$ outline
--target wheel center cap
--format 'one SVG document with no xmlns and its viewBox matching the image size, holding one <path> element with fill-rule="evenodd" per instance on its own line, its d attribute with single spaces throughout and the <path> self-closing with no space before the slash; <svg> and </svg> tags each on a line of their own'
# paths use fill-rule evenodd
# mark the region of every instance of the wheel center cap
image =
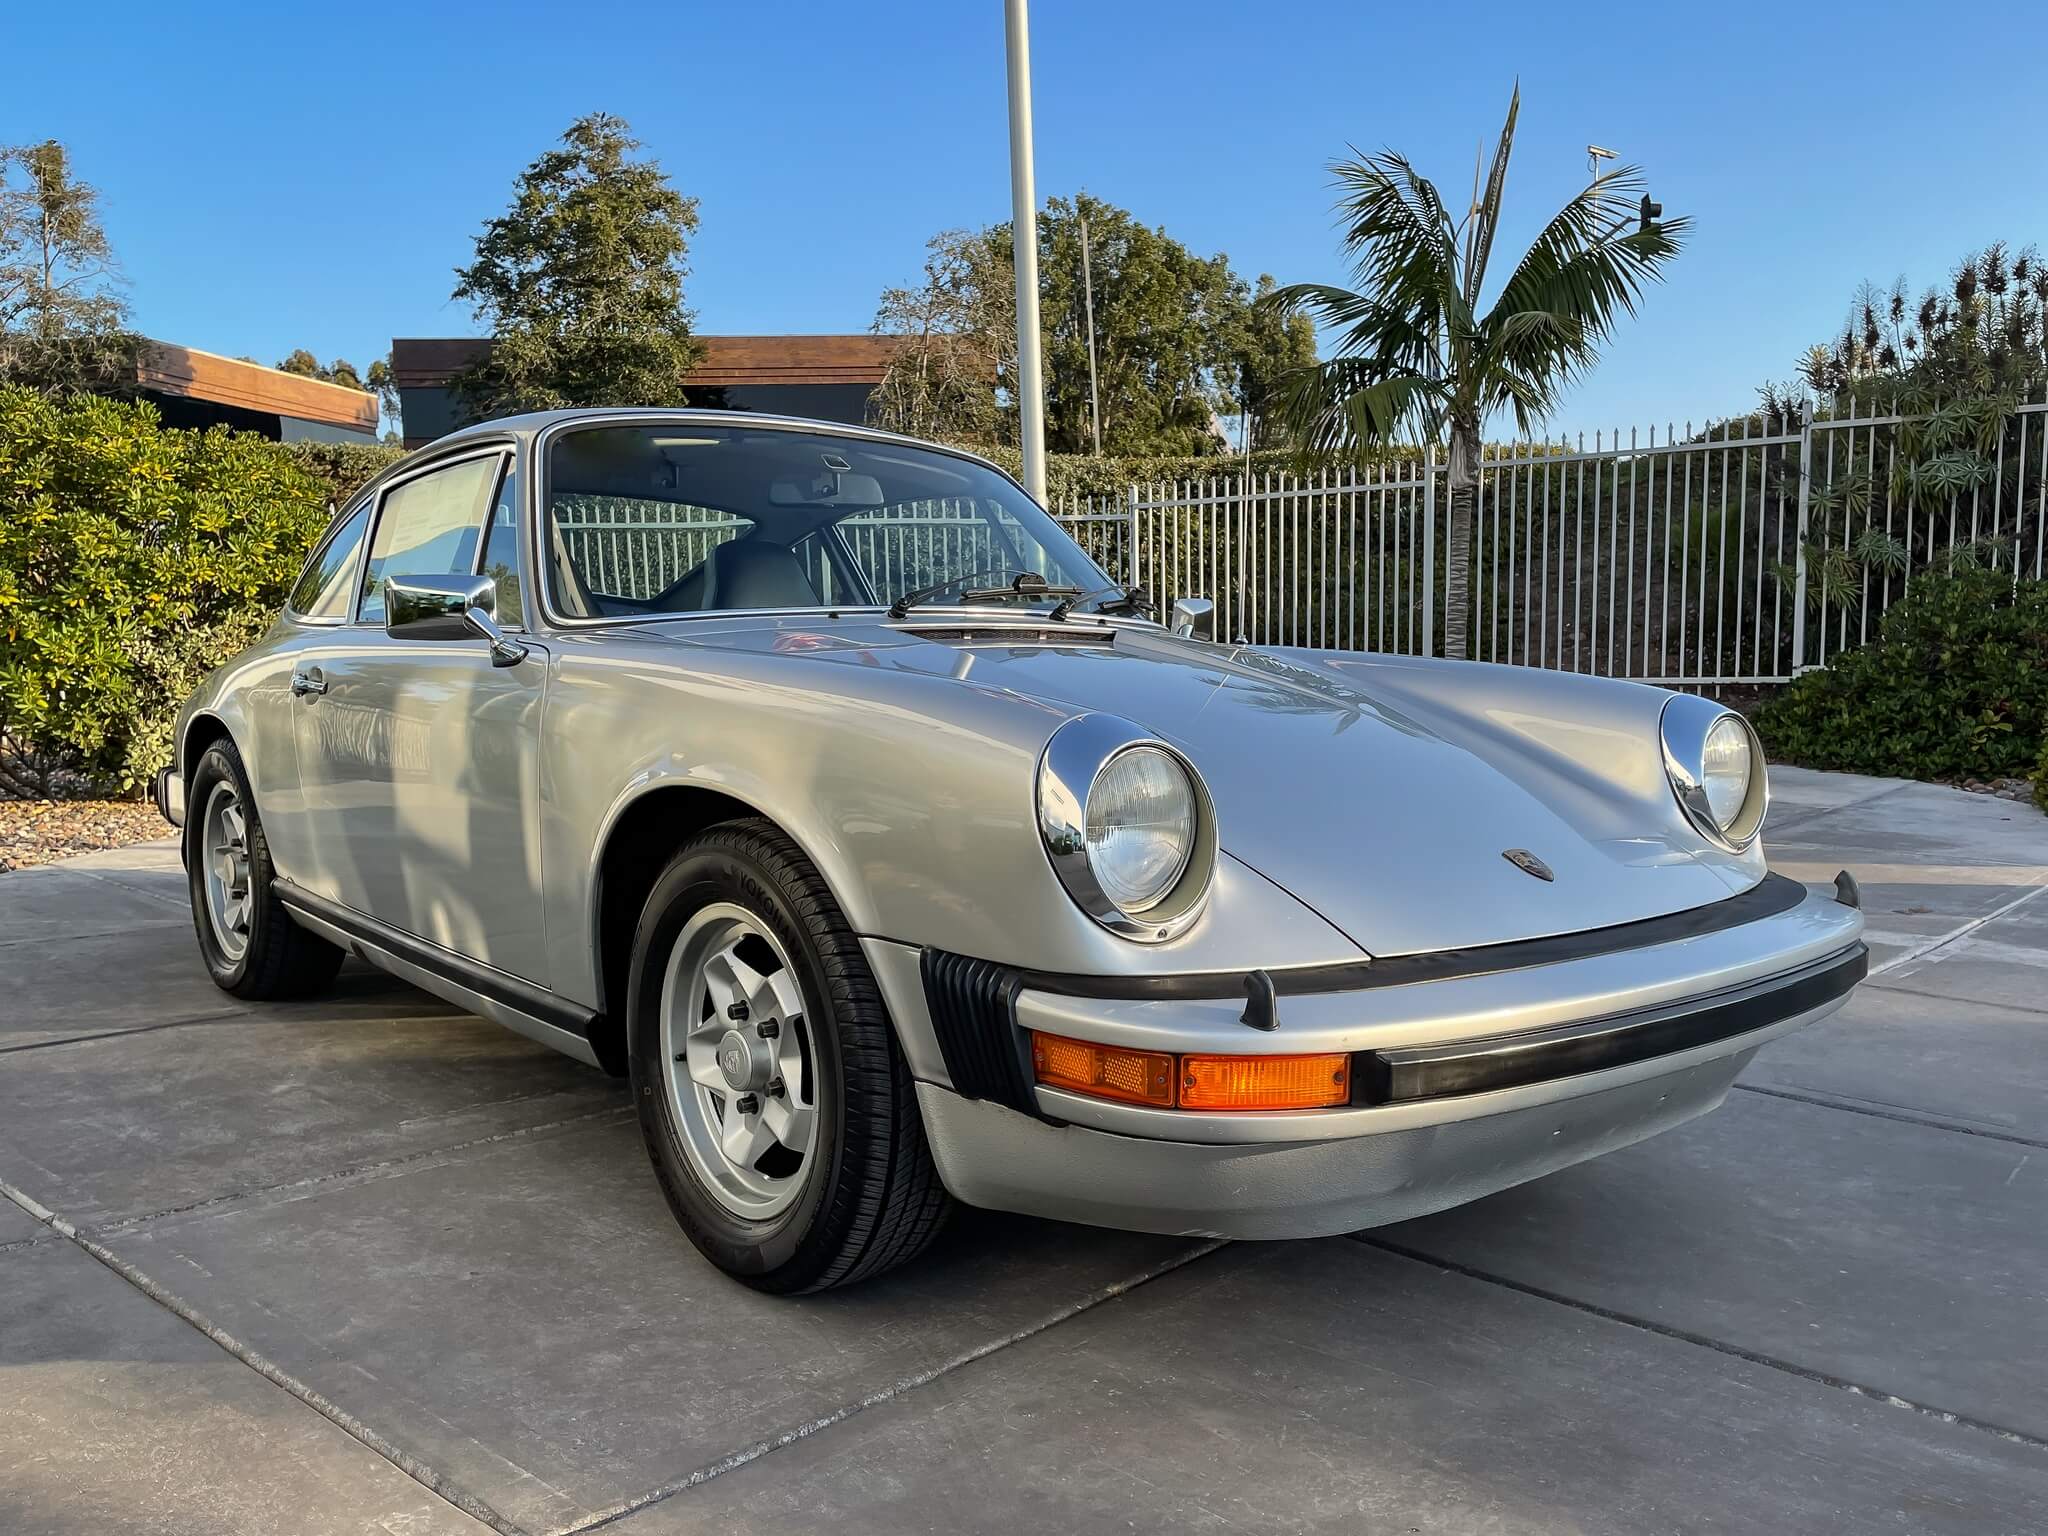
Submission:
<svg viewBox="0 0 2048 1536">
<path fill-rule="evenodd" d="M 772 1064 L 757 1038 L 737 1030 L 728 1030 L 720 1040 L 716 1054 L 717 1065 L 726 1083 L 735 1092 L 760 1090 L 770 1078 Z"/>
</svg>

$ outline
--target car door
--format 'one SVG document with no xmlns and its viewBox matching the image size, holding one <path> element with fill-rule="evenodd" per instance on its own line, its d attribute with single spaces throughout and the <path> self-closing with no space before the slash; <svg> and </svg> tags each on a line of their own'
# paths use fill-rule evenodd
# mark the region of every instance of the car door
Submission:
<svg viewBox="0 0 2048 1536">
<path fill-rule="evenodd" d="M 384 488 L 371 527 L 352 623 L 304 649 L 300 657 L 295 722 L 304 823 L 311 846 L 307 888 L 445 950 L 544 986 L 537 749 L 548 671 L 547 650 L 528 639 L 529 656 L 515 666 L 496 668 L 482 640 L 407 640 L 385 632 L 384 583 L 390 577 L 484 573 L 496 581 L 497 618 L 508 631 L 524 630 L 524 604 L 514 452 L 508 444 L 437 462 Z"/>
</svg>

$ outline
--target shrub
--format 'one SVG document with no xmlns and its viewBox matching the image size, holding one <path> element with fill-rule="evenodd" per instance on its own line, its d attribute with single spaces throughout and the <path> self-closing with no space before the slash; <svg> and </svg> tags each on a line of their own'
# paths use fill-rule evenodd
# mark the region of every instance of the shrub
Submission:
<svg viewBox="0 0 2048 1536">
<path fill-rule="evenodd" d="M 2042 753 L 2035 765 L 2031 778 L 2033 798 L 2037 806 L 2048 813 L 2048 744 L 2044 744 Z"/>
<path fill-rule="evenodd" d="M 243 432 L 167 430 L 151 405 L 81 397 L 53 401 L 20 389 L 0 388 L 0 732 L 24 759 L 81 769 L 101 787 L 133 791 L 162 759 L 171 719 L 193 681 L 247 643 L 277 610 L 312 541 L 327 521 L 325 488 L 281 446 Z"/>
<path fill-rule="evenodd" d="M 405 456 L 406 450 L 394 444 L 357 442 L 339 443 L 301 441 L 285 445 L 285 451 L 300 468 L 323 484 L 325 500 L 337 508 L 373 477 Z"/>
<path fill-rule="evenodd" d="M 2010 573 L 1981 569 L 1924 573 L 1914 578 L 1906 598 L 1886 612 L 1878 642 L 1838 656 L 1827 668 L 1804 675 L 1758 708 L 1753 721 L 1771 755 L 1794 764 L 1923 779 L 2024 777 L 2037 771 L 2048 732 L 2048 581 L 2015 580 Z"/>
</svg>

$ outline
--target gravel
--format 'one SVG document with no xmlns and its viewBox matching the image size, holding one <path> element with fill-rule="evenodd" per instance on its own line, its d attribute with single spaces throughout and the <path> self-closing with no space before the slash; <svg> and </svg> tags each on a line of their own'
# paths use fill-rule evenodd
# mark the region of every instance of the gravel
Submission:
<svg viewBox="0 0 2048 1536">
<path fill-rule="evenodd" d="M 74 855 L 170 837 L 174 832 L 150 803 L 67 800 L 63 801 L 0 801 L 0 872 L 54 862 Z"/>
</svg>

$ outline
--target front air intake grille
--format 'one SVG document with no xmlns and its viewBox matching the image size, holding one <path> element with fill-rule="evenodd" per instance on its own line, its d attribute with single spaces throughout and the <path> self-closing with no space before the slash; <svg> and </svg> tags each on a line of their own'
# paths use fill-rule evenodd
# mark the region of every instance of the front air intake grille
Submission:
<svg viewBox="0 0 2048 1536">
<path fill-rule="evenodd" d="M 1021 1036 L 1014 1019 L 1014 1002 L 1021 983 L 1016 972 L 992 963 L 927 948 L 921 960 L 929 1014 L 954 1089 L 968 1099 L 995 1101 L 1026 1113 L 1037 1114 Z"/>
</svg>

